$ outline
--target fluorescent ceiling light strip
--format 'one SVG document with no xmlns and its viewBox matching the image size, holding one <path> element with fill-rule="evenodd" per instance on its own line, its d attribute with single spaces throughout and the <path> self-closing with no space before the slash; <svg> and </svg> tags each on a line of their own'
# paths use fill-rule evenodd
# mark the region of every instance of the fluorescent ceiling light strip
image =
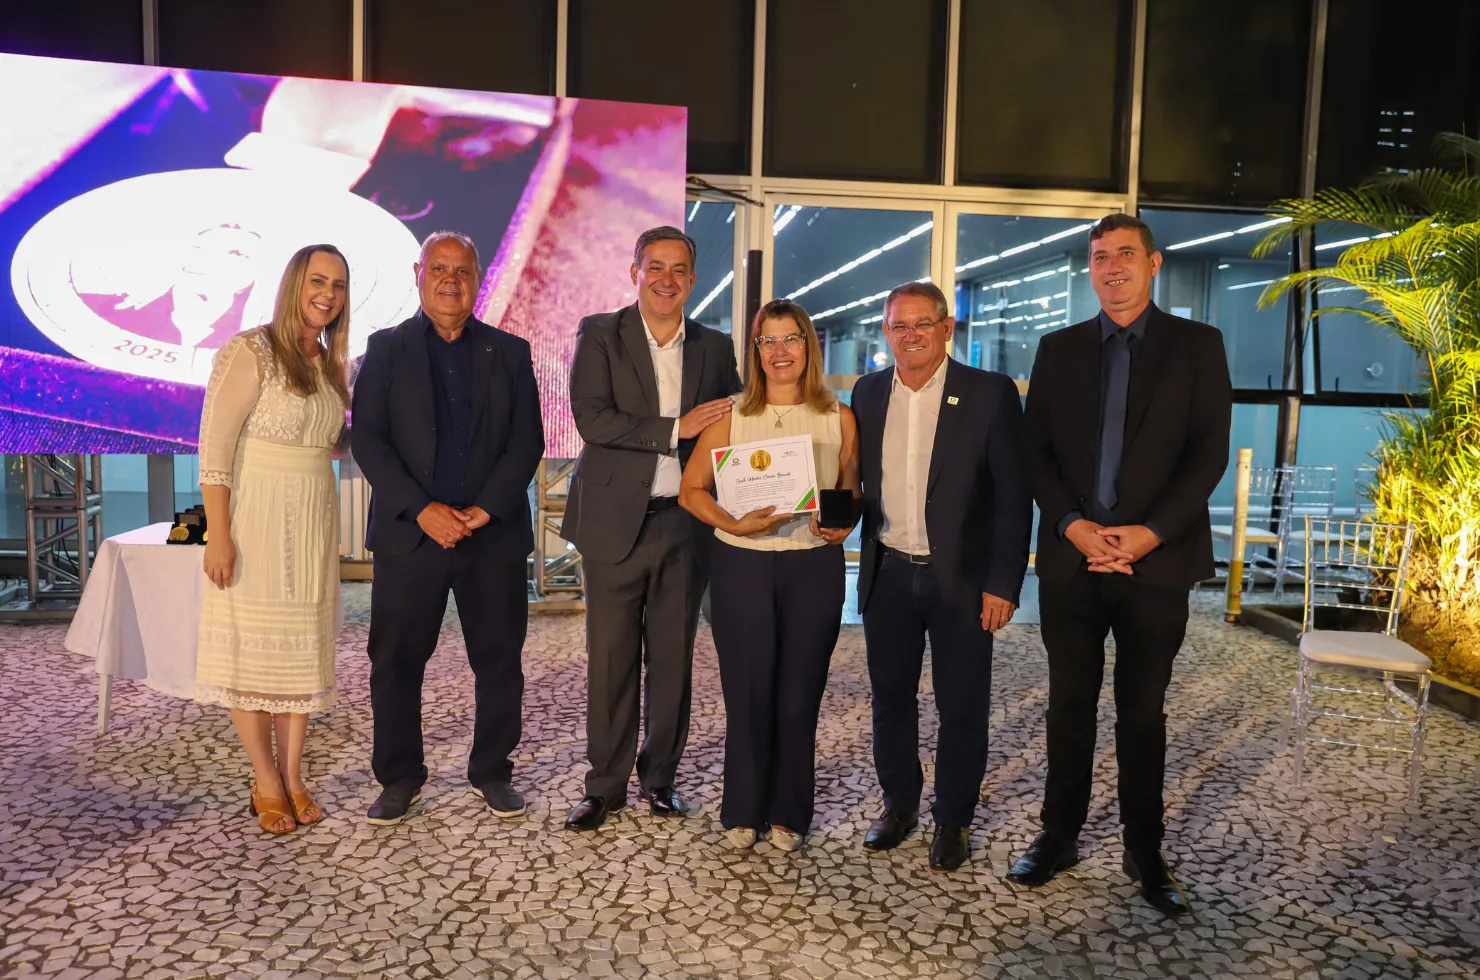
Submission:
<svg viewBox="0 0 1480 980">
<path fill-rule="evenodd" d="M 1368 241 L 1377 240 L 1392 236 L 1395 233 L 1389 232 L 1368 236 L 1363 236 L 1316 245 L 1314 251 L 1319 251 L 1337 248 L 1341 248 Z"/>
<path fill-rule="evenodd" d="M 688 316 L 696 318 L 733 282 L 734 274 L 733 269 L 726 274 L 716 286 Z"/>
<path fill-rule="evenodd" d="M 818 320 L 843 312 L 850 309 L 886 298 L 890 290 L 885 290 L 850 302 L 813 315 L 812 319 L 814 323 Z M 932 281 L 928 275 L 914 281 L 923 283 Z"/>
<path fill-rule="evenodd" d="M 794 299 L 866 263 L 886 251 L 894 248 L 930 231 L 933 226 L 933 220 L 926 222 L 882 246 L 875 248 L 833 271 L 814 280 L 786 296 L 787 299 Z"/>
<path fill-rule="evenodd" d="M 959 273 L 1014 255 L 1021 253 L 1048 243 L 1087 231 L 1093 223 L 1086 223 L 1060 231 L 1037 240 L 1007 249 L 1000 253 L 985 256 L 971 261 L 957 267 L 955 271 Z"/>
<path fill-rule="evenodd" d="M 774 222 L 773 233 L 773 237 L 779 234 L 795 217 L 797 213 L 801 210 L 801 206 L 793 205 L 783 214 L 780 213 L 781 209 L 778 205 L 778 216 Z"/>
<path fill-rule="evenodd" d="M 701 201 L 694 201 L 686 220 L 691 223 L 700 209 Z"/>
<path fill-rule="evenodd" d="M 1225 231 L 1167 246 L 1168 251 L 1190 247 L 1232 237 L 1237 233 L 1234 231 Z"/>
<path fill-rule="evenodd" d="M 1283 216 L 1266 220 L 1245 226 L 1237 229 L 1236 233 L 1241 234 L 1272 227 L 1289 222 L 1291 218 L 1287 216 Z"/>
<path fill-rule="evenodd" d="M 1237 290 L 1267 285 L 1276 281 L 1273 279 L 1242 283 L 1225 287 L 1229 290 Z"/>
</svg>

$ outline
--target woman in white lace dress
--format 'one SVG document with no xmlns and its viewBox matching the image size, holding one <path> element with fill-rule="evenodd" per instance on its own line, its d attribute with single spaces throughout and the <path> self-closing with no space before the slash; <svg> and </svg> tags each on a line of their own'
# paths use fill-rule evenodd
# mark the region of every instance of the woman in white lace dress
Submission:
<svg viewBox="0 0 1480 980">
<path fill-rule="evenodd" d="M 333 245 L 313 245 L 296 252 L 283 274 L 271 323 L 233 337 L 216 355 L 205 399 L 199 439 L 201 483 L 207 518 L 204 570 L 211 582 L 202 604 L 197 658 L 196 701 L 227 706 L 253 767 L 252 808 L 262 830 L 277 835 L 318 821 L 325 815 L 306 790 L 300 771 L 310 712 L 327 708 L 335 702 L 334 646 L 339 585 L 336 522 L 336 489 L 330 454 L 344 426 L 350 305 L 347 262 Z"/>
</svg>

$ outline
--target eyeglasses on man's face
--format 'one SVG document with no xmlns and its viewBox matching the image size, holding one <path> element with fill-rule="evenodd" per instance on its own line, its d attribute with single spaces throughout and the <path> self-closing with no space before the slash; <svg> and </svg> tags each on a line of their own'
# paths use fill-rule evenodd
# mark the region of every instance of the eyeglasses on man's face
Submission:
<svg viewBox="0 0 1480 980">
<path fill-rule="evenodd" d="M 802 349 L 805 345 L 806 339 L 804 334 L 796 333 L 789 333 L 782 335 L 763 335 L 755 338 L 755 345 L 761 353 L 768 353 L 779 348 L 794 351 Z"/>
<path fill-rule="evenodd" d="M 929 332 L 942 322 L 944 318 L 937 318 L 933 319 L 918 319 L 911 322 L 901 321 L 884 325 L 886 329 L 894 338 L 900 338 L 912 332 L 920 334 L 925 334 Z"/>
</svg>

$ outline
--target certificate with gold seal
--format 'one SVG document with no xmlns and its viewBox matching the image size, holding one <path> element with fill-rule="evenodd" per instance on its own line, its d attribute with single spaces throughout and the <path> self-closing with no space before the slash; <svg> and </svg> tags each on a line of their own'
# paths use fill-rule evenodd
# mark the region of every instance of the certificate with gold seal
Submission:
<svg viewBox="0 0 1480 980">
<path fill-rule="evenodd" d="M 812 436 L 805 436 L 758 441 L 713 450 L 712 460 L 714 467 L 718 503 L 731 515 L 738 518 L 753 510 L 774 507 L 777 513 L 812 514 L 819 509 Z"/>
</svg>

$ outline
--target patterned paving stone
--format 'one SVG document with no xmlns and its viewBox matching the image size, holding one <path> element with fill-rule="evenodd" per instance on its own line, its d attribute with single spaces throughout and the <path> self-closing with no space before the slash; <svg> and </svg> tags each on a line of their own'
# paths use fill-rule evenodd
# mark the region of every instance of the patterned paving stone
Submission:
<svg viewBox="0 0 1480 980">
<path fill-rule="evenodd" d="M 886 855 L 864 852 L 859 839 L 879 806 L 869 747 L 868 689 L 861 628 L 845 627 L 834 661 L 819 735 L 817 832 L 800 853 L 726 850 L 718 822 L 724 718 L 712 640 L 703 628 L 696 658 L 693 729 L 680 787 L 700 812 L 684 820 L 658 820 L 634 808 L 593 836 L 565 834 L 559 823 L 582 791 L 584 715 L 583 621 L 577 616 L 535 616 L 526 650 L 525 734 L 515 764 L 530 810 L 521 823 L 498 822 L 469 791 L 463 775 L 471 734 L 472 682 L 451 612 L 427 680 L 425 723 L 431 776 L 419 815 L 396 828 L 372 829 L 361 818 L 375 791 L 368 764 L 371 729 L 365 650 L 368 591 L 350 585 L 339 655 L 342 706 L 313 721 L 308 777 L 330 817 L 285 839 L 261 836 L 246 813 L 248 770 L 224 711 L 174 700 L 125 681 L 115 686 L 114 731 L 92 735 L 97 681 L 86 662 L 62 650 L 63 626 L 0 626 L 0 976 L 281 978 L 358 977 L 937 977 L 1480 977 L 1480 726 L 1434 712 L 1422 805 L 1407 805 L 1400 765 L 1354 750 L 1316 751 L 1313 777 L 1298 791 L 1290 785 L 1290 756 L 1279 752 L 1280 711 L 1293 674 L 1291 648 L 1250 630 L 1223 625 L 1211 597 L 1200 596 L 1169 699 L 1168 851 L 1197 916 L 1172 924 L 1143 905 L 1122 875 L 1114 799 L 1113 714 L 1106 690 L 1094 795 L 1080 866 L 1036 892 L 1013 887 L 1001 875 L 1034 834 L 1044 772 L 1045 660 L 1036 626 L 1011 626 L 997 643 L 990 766 L 969 866 L 949 875 L 927 869 L 928 831 Z M 926 750 L 933 750 L 934 711 L 925 707 Z"/>
</svg>

